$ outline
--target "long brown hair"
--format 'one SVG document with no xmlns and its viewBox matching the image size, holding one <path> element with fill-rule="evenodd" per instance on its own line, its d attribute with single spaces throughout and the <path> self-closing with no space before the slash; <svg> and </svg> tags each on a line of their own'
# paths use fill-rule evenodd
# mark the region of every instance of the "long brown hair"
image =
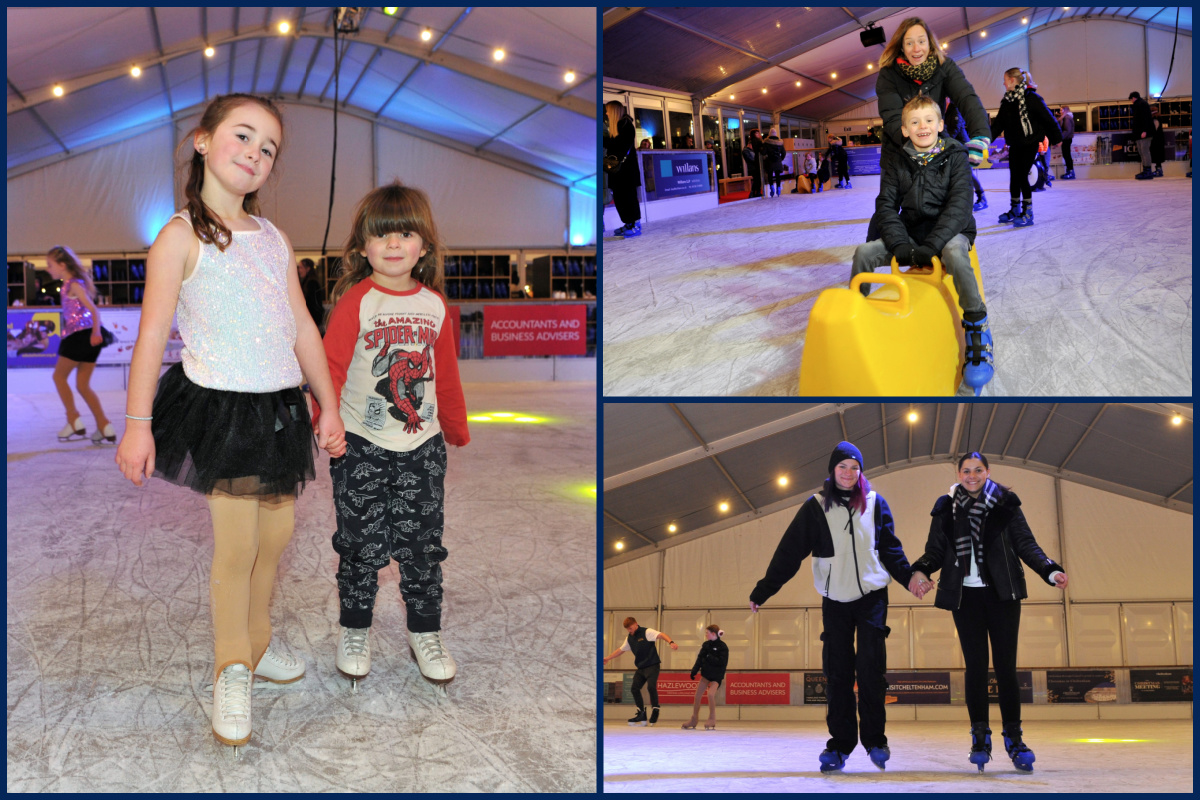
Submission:
<svg viewBox="0 0 1200 800">
<path fill-rule="evenodd" d="M 911 17 L 902 21 L 885 48 L 879 60 L 879 67 L 882 68 L 893 64 L 898 56 L 903 55 L 903 39 L 908 30 L 915 26 L 920 26 L 925 30 L 931 50 L 931 56 L 936 57 L 939 64 L 944 63 L 945 56 L 934 32 L 922 18 L 916 17 Z"/>
<path fill-rule="evenodd" d="M 201 196 L 204 180 L 204 156 L 196 150 L 194 144 L 195 136 L 200 133 L 212 136 L 216 129 L 234 109 L 248 103 L 257 103 L 276 118 L 282 132 L 283 120 L 279 108 L 268 98 L 242 93 L 235 93 L 215 97 L 206 108 L 199 122 L 180 144 L 178 150 L 188 170 L 188 174 L 184 189 L 186 208 L 190 215 L 194 232 L 201 242 L 213 244 L 223 251 L 231 242 L 231 232 L 215 213 L 205 204 Z M 261 216 L 257 190 L 244 196 L 242 206 L 246 213 L 257 216 Z M 283 142 L 281 141 L 273 159 L 272 175 L 277 165 Z"/>
<path fill-rule="evenodd" d="M 617 126 L 621 118 L 626 115 L 626 107 L 619 101 L 613 100 L 608 102 L 604 105 L 608 135 L 615 138 L 618 134 Z"/>
<path fill-rule="evenodd" d="M 72 279 L 82 282 L 89 298 L 94 300 L 97 295 L 90 268 L 85 268 L 76 254 L 67 246 L 60 245 L 50 248 L 46 257 L 64 266 Z"/>
<path fill-rule="evenodd" d="M 339 277 L 334 287 L 331 298 L 334 303 L 349 289 L 374 272 L 363 252 L 369 236 L 382 236 L 392 233 L 414 232 L 421 236 L 426 252 L 411 272 L 412 277 L 430 289 L 442 294 L 444 283 L 443 260 L 444 245 L 438 233 L 428 197 L 422 190 L 395 182 L 377 188 L 364 197 L 356 209 L 352 231 L 345 245 Z"/>
</svg>

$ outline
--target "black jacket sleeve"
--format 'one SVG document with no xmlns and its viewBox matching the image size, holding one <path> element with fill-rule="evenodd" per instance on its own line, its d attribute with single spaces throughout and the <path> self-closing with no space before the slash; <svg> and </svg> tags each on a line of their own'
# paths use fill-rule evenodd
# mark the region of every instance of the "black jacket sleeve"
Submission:
<svg viewBox="0 0 1200 800">
<path fill-rule="evenodd" d="M 989 131 L 988 115 L 980 99 L 972 86 L 956 63 L 948 57 L 943 63 L 941 69 L 945 71 L 944 85 L 946 94 L 957 108 L 965 121 L 969 137 L 988 137 Z"/>
<path fill-rule="evenodd" d="M 1034 125 L 1036 131 L 1049 138 L 1050 145 L 1060 144 L 1063 138 L 1061 130 L 1057 121 L 1041 96 L 1030 90 L 1026 95 L 1026 106 Z"/>
<path fill-rule="evenodd" d="M 892 144 L 899 148 L 903 146 L 905 140 L 901 132 L 902 118 L 902 110 L 905 103 L 900 90 L 900 81 L 905 80 L 893 63 L 881 69 L 877 78 L 876 86 L 877 106 L 883 125 L 883 138 L 890 139 Z"/>
<path fill-rule="evenodd" d="M 894 253 L 897 247 L 904 243 L 912 244 L 909 234 L 898 214 L 899 206 L 899 169 L 903 169 L 893 163 L 888 164 L 881 176 L 879 193 L 876 199 L 876 207 L 874 221 L 880 233 L 880 237 L 890 253 Z M 901 154 L 901 158 L 908 157 Z"/>
<path fill-rule="evenodd" d="M 878 554 L 881 562 L 895 580 L 904 586 L 908 585 L 912 575 L 912 569 L 903 551 L 902 545 L 895 534 L 894 521 L 889 507 L 883 497 L 876 493 L 876 501 L 880 506 L 880 515 L 881 523 L 877 532 Z"/>
<path fill-rule="evenodd" d="M 696 674 L 700 672 L 704 661 L 705 649 L 703 643 L 697 655 L 695 663 L 690 671 L 689 676 L 694 679 Z"/>
<path fill-rule="evenodd" d="M 942 514 L 948 509 L 951 499 L 947 494 L 938 499 L 931 513 L 932 520 L 924 554 L 912 565 L 914 572 L 919 571 L 930 577 L 943 566 L 947 546 L 950 546 L 942 527 Z"/>
<path fill-rule="evenodd" d="M 815 498 L 811 497 L 801 507 L 781 539 L 767 569 L 765 577 L 758 582 L 750 596 L 750 601 L 761 606 L 795 576 L 804 559 L 811 554 L 816 533 L 813 529 L 812 514 L 819 506 Z"/>
<path fill-rule="evenodd" d="M 949 183 L 947 200 L 932 228 L 925 238 L 924 244 L 934 249 L 940 255 L 942 248 L 956 235 L 963 232 L 973 214 L 973 186 L 967 152 L 954 144 L 949 144 L 953 149 L 947 157 Z"/>
<path fill-rule="evenodd" d="M 991 122 L 990 129 L 992 141 L 998 138 L 1005 134 L 1005 127 L 1010 116 L 1010 110 L 1013 105 L 1012 101 L 1006 99 L 1001 101 L 996 117 Z M 1007 143 L 1008 137 L 1005 138 Z"/>
<path fill-rule="evenodd" d="M 1131 109 L 1132 115 L 1132 133 L 1135 139 L 1141 138 L 1140 134 L 1144 132 L 1148 137 L 1153 129 L 1151 108 L 1148 103 L 1143 100 L 1139 99 L 1134 101 Z"/>
<path fill-rule="evenodd" d="M 1013 510 L 1013 516 L 1008 525 L 1008 533 L 1012 547 L 1018 556 L 1047 583 L 1053 585 L 1048 576 L 1055 571 L 1065 571 L 1062 567 L 1047 557 L 1036 541 L 1020 508 L 1016 506 Z"/>
</svg>

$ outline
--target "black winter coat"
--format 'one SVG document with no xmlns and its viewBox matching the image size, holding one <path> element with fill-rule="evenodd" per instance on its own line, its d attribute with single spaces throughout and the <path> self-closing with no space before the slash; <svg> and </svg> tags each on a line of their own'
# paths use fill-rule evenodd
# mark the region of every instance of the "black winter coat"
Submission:
<svg viewBox="0 0 1200 800">
<path fill-rule="evenodd" d="M 1150 153 L 1152 162 L 1156 164 L 1161 164 L 1165 159 L 1165 135 L 1163 127 L 1159 120 L 1153 119 L 1153 132 L 1150 138 L 1151 142 Z"/>
<path fill-rule="evenodd" d="M 919 93 L 930 96 L 941 108 L 945 108 L 945 100 L 948 96 L 965 117 L 968 131 L 971 137 L 989 137 L 988 114 L 972 86 L 952 59 L 946 58 L 929 79 L 920 85 L 903 74 L 897 65 L 893 64 L 883 67 L 877 76 L 876 90 L 878 109 L 883 122 L 883 130 L 881 134 L 881 171 L 893 159 L 901 157 L 903 145 L 907 140 L 901 132 L 903 106 Z"/>
<path fill-rule="evenodd" d="M 1033 135 L 1026 136 L 1021 124 L 1019 107 L 1016 102 L 1006 99 L 1002 100 L 996 118 L 991 122 L 992 140 L 999 138 L 1002 134 L 1008 147 L 1041 143 L 1044 137 L 1048 137 L 1051 145 L 1058 144 L 1063 140 L 1061 130 L 1045 102 L 1035 90 L 1027 88 L 1025 94 L 1025 102 Z"/>
<path fill-rule="evenodd" d="M 1141 98 L 1137 98 L 1133 101 L 1131 110 L 1132 118 L 1132 136 L 1135 140 L 1141 137 L 1141 133 L 1145 132 L 1148 138 L 1153 133 L 1152 115 L 1151 108 L 1146 100 Z"/>
<path fill-rule="evenodd" d="M 610 187 L 617 188 L 642 185 L 637 162 L 638 152 L 635 147 L 636 128 L 632 117 L 625 113 L 618 123 L 616 137 L 604 135 L 603 144 L 606 154 L 625 160 L 618 172 L 607 175 Z"/>
<path fill-rule="evenodd" d="M 710 641 L 706 640 L 702 645 L 696 661 L 689 675 L 694 679 L 697 673 L 710 681 L 720 683 L 724 678 L 728 662 L 729 652 L 727 645 L 720 638 Z"/>
<path fill-rule="evenodd" d="M 1002 497 L 985 518 L 982 533 L 985 582 L 994 588 L 1002 600 L 1017 600 L 1027 598 L 1027 591 L 1022 560 L 1050 585 L 1049 574 L 1064 569 L 1046 556 L 1036 542 L 1023 514 L 1019 498 L 1010 490 L 1004 489 Z M 934 606 L 947 610 L 957 610 L 961 603 L 963 580 L 970 570 L 970 565 L 959 560 L 956 554 L 956 525 L 969 525 L 963 514 L 956 514 L 952 496 L 943 494 L 936 502 L 931 512 L 932 522 L 924 553 L 913 565 L 913 569 L 931 577 L 937 570 L 942 569 Z"/>
<path fill-rule="evenodd" d="M 767 137 L 759 146 L 761 149 L 764 169 L 770 174 L 773 174 L 781 168 L 785 157 L 785 149 L 781 141 L 778 137 Z"/>
<path fill-rule="evenodd" d="M 914 151 L 911 145 L 882 173 L 874 220 L 884 243 L 891 253 L 901 244 L 926 245 L 939 253 L 950 239 L 961 232 L 973 244 L 977 235 L 973 211 L 973 187 L 966 147 L 957 141 L 941 136 L 940 141 L 944 149 L 926 165 L 918 164 L 908 153 Z"/>
<path fill-rule="evenodd" d="M 965 121 L 962 116 L 957 107 L 952 103 L 946 110 L 944 117 L 944 131 L 946 135 L 957 140 L 965 145 L 969 141 Z"/>
<path fill-rule="evenodd" d="M 750 596 L 750 601 L 761 606 L 796 575 L 804 559 L 811 555 L 820 558 L 831 558 L 835 555 L 833 540 L 819 494 L 809 498 L 801 507 L 781 539 L 769 565 L 765 577 L 759 581 Z M 912 572 L 901 544 L 895 534 L 893 518 L 885 500 L 877 492 L 875 510 L 875 540 L 879 561 L 893 578 L 906 587 L 911 580 Z"/>
</svg>

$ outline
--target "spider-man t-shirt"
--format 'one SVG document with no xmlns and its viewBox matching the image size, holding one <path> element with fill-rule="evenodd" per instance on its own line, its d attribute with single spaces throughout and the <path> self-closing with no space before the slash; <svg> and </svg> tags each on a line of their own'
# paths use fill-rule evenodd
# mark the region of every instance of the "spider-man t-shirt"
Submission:
<svg viewBox="0 0 1200 800">
<path fill-rule="evenodd" d="M 340 410 L 345 429 L 392 451 L 410 451 L 441 431 L 447 443 L 462 446 L 469 442 L 465 404 L 445 299 L 422 285 L 405 293 L 387 289 L 366 278 L 347 291 L 332 310 L 324 343 L 335 392 L 340 397 Z"/>
</svg>

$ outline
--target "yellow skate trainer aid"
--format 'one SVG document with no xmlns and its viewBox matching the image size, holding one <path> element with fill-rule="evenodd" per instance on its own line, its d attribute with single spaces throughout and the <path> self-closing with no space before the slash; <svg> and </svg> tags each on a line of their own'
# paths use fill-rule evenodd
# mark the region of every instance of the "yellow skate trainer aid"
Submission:
<svg viewBox="0 0 1200 800">
<path fill-rule="evenodd" d="M 946 274 L 939 259 L 935 257 L 933 267 L 900 269 L 893 258 L 890 273 L 863 273 L 854 277 L 849 287 L 823 290 L 812 310 L 799 373 L 799 394 L 805 396 L 948 396 L 956 394 L 962 380 L 965 346 L 962 313 L 951 275 Z M 975 246 L 968 251 L 973 272 L 985 300 Z M 863 283 L 883 284 L 865 299 L 858 288 Z"/>
</svg>

